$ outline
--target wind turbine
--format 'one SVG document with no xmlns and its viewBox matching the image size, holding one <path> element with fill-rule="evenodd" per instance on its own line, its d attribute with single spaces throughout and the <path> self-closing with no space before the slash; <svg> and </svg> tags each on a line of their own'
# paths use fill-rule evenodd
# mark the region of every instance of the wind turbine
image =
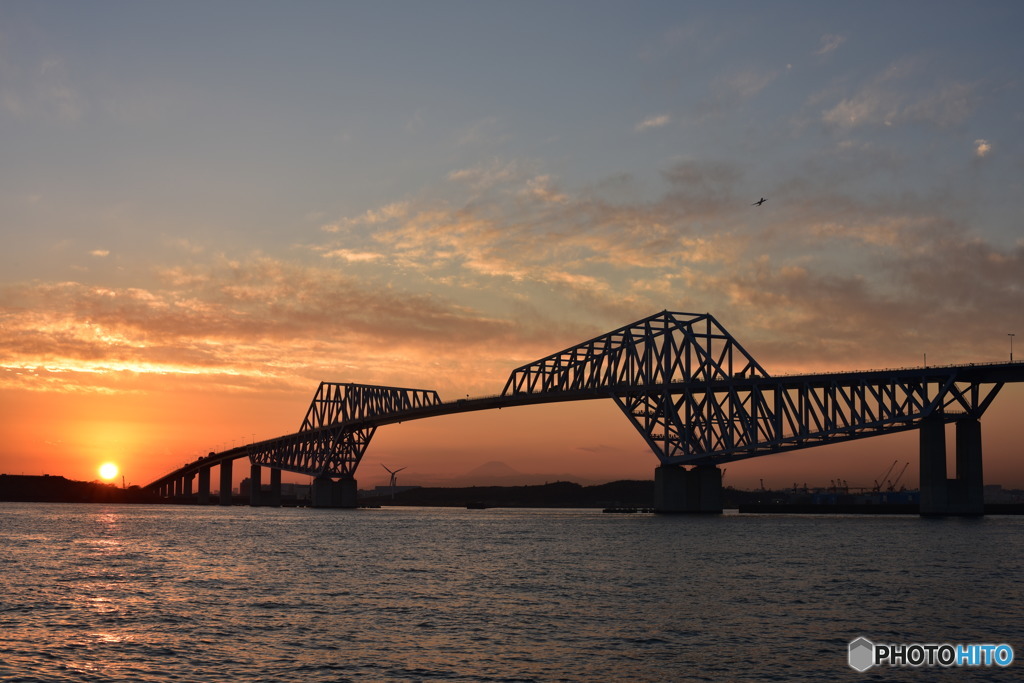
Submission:
<svg viewBox="0 0 1024 683">
<path fill-rule="evenodd" d="M 394 499 L 397 480 L 397 473 L 407 468 L 406 467 L 395 469 L 397 470 L 392 470 L 385 465 L 382 464 L 382 467 L 390 473 L 390 483 L 391 493 L 392 499 Z"/>
</svg>

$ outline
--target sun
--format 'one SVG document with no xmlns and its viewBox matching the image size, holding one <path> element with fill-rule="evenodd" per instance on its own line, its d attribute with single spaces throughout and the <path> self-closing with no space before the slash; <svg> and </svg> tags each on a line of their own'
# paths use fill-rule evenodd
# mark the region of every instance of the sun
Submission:
<svg viewBox="0 0 1024 683">
<path fill-rule="evenodd" d="M 106 480 L 112 480 L 118 475 L 119 469 L 117 465 L 113 463 L 108 462 L 101 465 L 99 469 L 99 473 L 102 478 Z"/>
</svg>

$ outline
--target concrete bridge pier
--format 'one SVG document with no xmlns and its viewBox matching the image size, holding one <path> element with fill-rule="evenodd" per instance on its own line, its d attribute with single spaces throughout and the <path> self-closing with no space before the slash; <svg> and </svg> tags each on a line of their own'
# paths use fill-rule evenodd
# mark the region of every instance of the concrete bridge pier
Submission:
<svg viewBox="0 0 1024 683">
<path fill-rule="evenodd" d="M 257 464 L 251 464 L 250 471 L 249 492 L 250 506 L 258 506 L 262 505 L 262 494 L 261 467 Z"/>
<path fill-rule="evenodd" d="M 315 477 L 312 487 L 312 507 L 333 508 L 357 508 L 357 485 L 354 478 L 343 478 L 337 481 L 326 475 Z"/>
<path fill-rule="evenodd" d="M 198 478 L 198 504 L 203 505 L 208 505 L 210 502 L 210 473 L 211 467 L 208 466 L 200 468 Z"/>
<path fill-rule="evenodd" d="M 714 465 L 700 465 L 689 470 L 677 465 L 662 465 L 655 469 L 655 496 L 654 507 L 656 512 L 671 513 L 722 513 L 722 471 Z"/>
<path fill-rule="evenodd" d="M 220 505 L 232 505 L 232 460 L 225 460 L 220 465 L 220 484 L 219 501 Z"/>
<path fill-rule="evenodd" d="M 190 474 L 182 478 L 182 496 L 187 499 L 191 499 L 193 492 L 193 481 L 196 475 Z"/>
<path fill-rule="evenodd" d="M 920 430 L 920 515 L 984 515 L 984 488 L 980 421 L 972 416 L 956 420 L 956 478 L 947 479 L 945 425 L 940 418 L 930 418 L 923 421 Z"/>
<path fill-rule="evenodd" d="M 270 468 L 270 487 L 269 500 L 266 501 L 266 504 L 274 507 L 281 507 L 281 470 L 276 468 Z"/>
</svg>

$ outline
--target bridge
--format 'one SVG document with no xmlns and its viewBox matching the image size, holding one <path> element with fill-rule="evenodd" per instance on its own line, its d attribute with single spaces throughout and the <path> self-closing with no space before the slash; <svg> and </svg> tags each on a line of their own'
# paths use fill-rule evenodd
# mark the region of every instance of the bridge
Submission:
<svg viewBox="0 0 1024 683">
<path fill-rule="evenodd" d="M 1011 362 L 772 377 L 711 315 L 664 311 L 512 370 L 500 395 L 443 402 L 434 390 L 321 382 L 297 432 L 204 456 L 148 484 L 145 488 L 170 499 L 195 499 L 201 504 L 210 502 L 211 469 L 219 466 L 221 504 L 231 504 L 232 463 L 239 458 L 250 459 L 252 504 L 279 504 L 282 470 L 313 476 L 312 504 L 319 507 L 354 507 L 356 503 L 356 470 L 377 429 L 389 424 L 467 412 L 526 405 L 598 399 L 613 400 L 660 461 L 655 470 L 655 509 L 666 512 L 721 512 L 721 465 L 732 461 L 910 430 L 920 431 L 920 509 L 922 514 L 983 514 L 983 478 L 980 419 L 1005 383 L 1024 381 L 1024 364 Z M 953 477 L 946 476 L 946 424 L 955 423 L 956 470 Z M 270 469 L 270 496 L 260 499 L 263 468 Z"/>
</svg>

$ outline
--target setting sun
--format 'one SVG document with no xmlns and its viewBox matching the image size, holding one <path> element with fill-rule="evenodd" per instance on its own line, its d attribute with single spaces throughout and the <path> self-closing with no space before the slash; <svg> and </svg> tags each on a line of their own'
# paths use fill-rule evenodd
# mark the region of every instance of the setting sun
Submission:
<svg viewBox="0 0 1024 683">
<path fill-rule="evenodd" d="M 99 473 L 102 478 L 106 480 L 113 480 L 118 474 L 119 470 L 116 464 L 107 462 L 101 465 L 99 469 Z"/>
</svg>

